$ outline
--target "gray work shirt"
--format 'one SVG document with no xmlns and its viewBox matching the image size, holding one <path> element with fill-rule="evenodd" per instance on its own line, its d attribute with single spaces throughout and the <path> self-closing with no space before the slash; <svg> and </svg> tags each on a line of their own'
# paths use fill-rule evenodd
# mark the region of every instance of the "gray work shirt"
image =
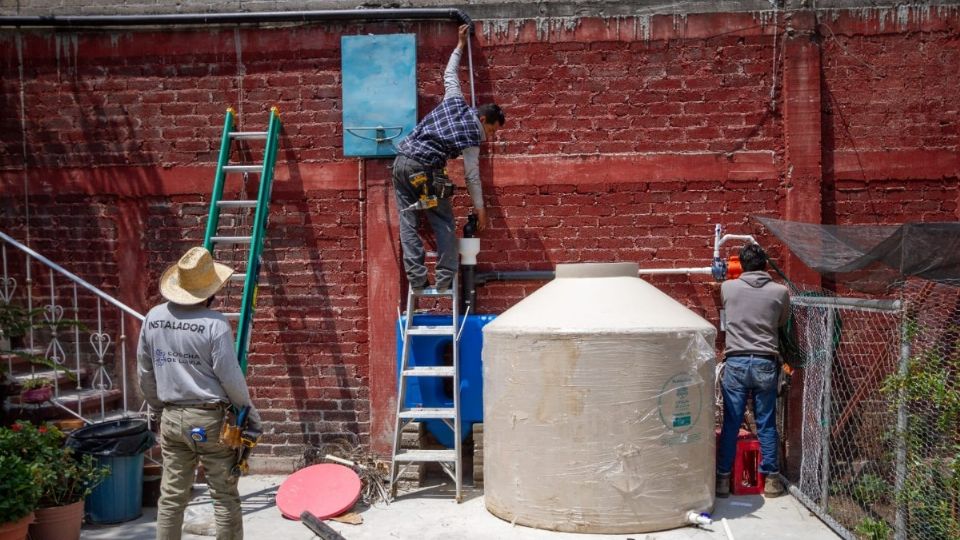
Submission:
<svg viewBox="0 0 960 540">
<path fill-rule="evenodd" d="M 221 402 L 240 407 L 251 405 L 249 420 L 251 427 L 260 427 L 259 413 L 253 408 L 244 376 L 235 353 L 231 326 L 223 314 L 202 306 L 185 306 L 167 302 L 151 309 L 144 320 L 139 340 L 137 358 L 141 390 L 150 406 L 158 410 L 169 404 L 185 406 Z"/>
<path fill-rule="evenodd" d="M 726 318 L 725 356 L 756 354 L 778 356 L 779 352 L 779 328 L 787 323 L 790 313 L 790 295 L 787 287 L 774 282 L 769 274 L 763 271 L 744 272 L 738 279 L 724 281 L 721 287 L 721 295 Z"/>
<path fill-rule="evenodd" d="M 475 208 L 480 209 L 484 207 L 479 168 L 479 146 L 471 146 L 463 150 L 465 181 L 467 189 Z M 444 83 L 445 89 L 444 100 L 454 97 L 463 97 L 458 72 L 462 51 L 459 47 L 454 50 L 449 59 L 444 74 Z M 480 129 L 481 141 L 485 140 L 486 135 L 483 126 L 478 117 L 474 117 Z"/>
</svg>

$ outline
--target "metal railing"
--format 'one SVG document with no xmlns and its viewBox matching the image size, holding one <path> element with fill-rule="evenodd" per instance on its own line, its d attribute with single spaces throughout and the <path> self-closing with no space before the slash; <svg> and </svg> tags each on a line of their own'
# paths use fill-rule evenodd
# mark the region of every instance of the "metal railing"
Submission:
<svg viewBox="0 0 960 540">
<path fill-rule="evenodd" d="M 0 231 L 0 256 L 2 260 L 2 275 L 0 279 L 0 304 L 5 309 L 15 309 L 25 319 L 23 341 L 19 355 L 29 358 L 29 372 L 22 375 L 31 378 L 43 376 L 53 379 L 53 393 L 49 401 L 60 409 L 88 423 L 96 409 L 85 414 L 84 401 L 99 401 L 99 416 L 102 421 L 109 415 L 125 415 L 146 410 L 142 403 L 135 410 L 131 410 L 127 376 L 127 317 L 133 317 L 136 326 L 144 320 L 143 315 L 25 245 Z M 26 275 L 22 287 L 7 269 L 15 262 L 14 255 L 23 255 L 23 265 L 19 269 Z M 117 395 L 115 379 L 119 379 L 120 408 L 108 409 L 108 401 L 112 403 Z M 13 362 L 17 355 L 11 353 L 7 358 L 7 370 L 11 377 L 15 377 Z M 88 376 L 85 366 L 93 368 L 92 376 Z M 66 381 L 61 382 L 61 373 L 68 373 Z M 35 282 L 34 275 L 47 274 Z M 10 254 L 8 246 L 15 250 Z"/>
</svg>

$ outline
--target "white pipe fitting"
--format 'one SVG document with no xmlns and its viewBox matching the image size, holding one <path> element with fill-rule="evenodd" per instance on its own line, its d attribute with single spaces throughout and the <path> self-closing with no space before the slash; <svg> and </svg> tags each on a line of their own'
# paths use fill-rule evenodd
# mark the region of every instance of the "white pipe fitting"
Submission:
<svg viewBox="0 0 960 540">
<path fill-rule="evenodd" d="M 694 267 L 692 268 L 656 268 L 640 269 L 638 274 L 645 275 L 681 275 L 700 274 L 711 275 L 711 267 Z"/>
<path fill-rule="evenodd" d="M 698 526 L 705 526 L 712 525 L 713 521 L 709 515 L 702 514 L 694 511 L 689 511 L 686 516 L 686 521 L 690 524 Z"/>
<path fill-rule="evenodd" d="M 480 238 L 459 238 L 459 251 L 461 259 L 461 264 L 466 265 L 477 265 L 477 256 L 480 250 Z"/>
</svg>

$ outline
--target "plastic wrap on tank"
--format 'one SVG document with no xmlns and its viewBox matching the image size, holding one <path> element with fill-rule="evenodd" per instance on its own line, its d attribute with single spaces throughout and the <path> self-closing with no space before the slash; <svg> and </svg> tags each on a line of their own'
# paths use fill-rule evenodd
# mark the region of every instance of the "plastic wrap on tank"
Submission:
<svg viewBox="0 0 960 540">
<path fill-rule="evenodd" d="M 559 531 L 593 533 L 634 533 L 686 526 L 689 512 L 711 511 L 714 500 L 715 457 L 713 384 L 715 327 L 637 276 L 636 264 L 559 265 L 555 279 L 484 327 L 484 405 L 485 499 L 488 510 L 505 520 L 528 526 Z"/>
</svg>

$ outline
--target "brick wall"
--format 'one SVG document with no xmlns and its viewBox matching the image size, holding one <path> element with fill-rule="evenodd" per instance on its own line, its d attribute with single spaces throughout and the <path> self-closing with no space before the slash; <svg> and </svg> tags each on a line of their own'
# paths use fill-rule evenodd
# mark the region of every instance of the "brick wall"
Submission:
<svg viewBox="0 0 960 540">
<path fill-rule="evenodd" d="M 787 37 L 776 29 L 797 24 L 791 17 L 739 13 L 576 20 L 566 26 L 524 21 L 478 23 L 474 60 L 479 101 L 495 99 L 505 107 L 508 122 L 494 143 L 485 145 L 482 167 L 491 220 L 478 270 L 542 270 L 567 261 L 635 261 L 646 267 L 705 266 L 710 260 L 713 223 L 724 223 L 732 233 L 754 233 L 781 259 L 787 254 L 747 216 L 816 215 L 829 224 L 958 219 L 958 9 L 940 8 L 895 21 L 882 10 L 820 13 L 811 37 Z M 346 435 L 382 451 L 394 392 L 392 323 L 402 282 L 385 160 L 346 160 L 341 157 L 339 41 L 343 33 L 416 32 L 420 114 L 436 105 L 441 88 L 438 77 L 455 38 L 453 23 L 425 23 L 103 31 L 89 32 L 5 31 L 0 34 L 0 131 L 0 182 L 4 188 L 2 229 L 23 238 L 23 185 L 28 184 L 32 245 L 143 311 L 159 299 L 155 283 L 161 271 L 200 239 L 224 107 L 238 107 L 243 129 L 262 129 L 270 105 L 281 107 L 283 132 L 249 380 L 269 427 L 262 452 L 282 460 L 299 454 L 302 443 Z M 797 191 L 793 174 L 804 122 L 784 121 L 784 108 L 795 86 L 784 87 L 783 68 L 814 65 L 821 82 L 803 88 L 823 105 L 815 119 L 822 136 L 804 159 L 822 160 L 822 177 L 815 171 L 804 191 Z M 703 316 L 716 322 L 717 286 L 701 275 L 650 279 Z M 500 312 L 540 286 L 538 282 L 490 282 L 478 291 L 483 312 Z M 468 201 L 461 191 L 455 202 L 462 221 Z"/>
</svg>

